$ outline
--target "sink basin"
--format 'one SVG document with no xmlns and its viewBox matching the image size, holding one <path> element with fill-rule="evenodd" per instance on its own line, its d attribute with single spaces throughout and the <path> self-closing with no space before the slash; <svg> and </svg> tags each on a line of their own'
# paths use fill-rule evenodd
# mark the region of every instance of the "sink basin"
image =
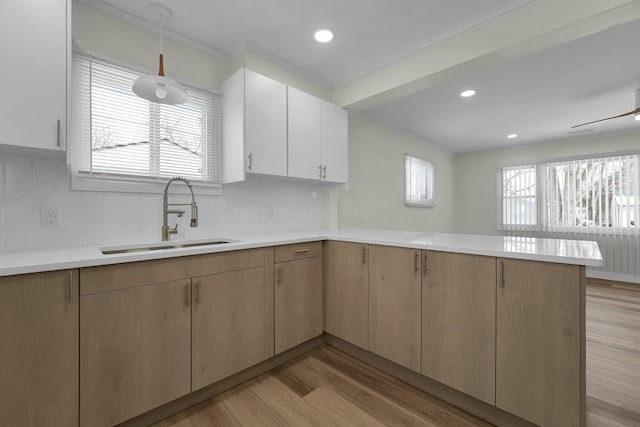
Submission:
<svg viewBox="0 0 640 427">
<path fill-rule="evenodd" d="M 198 241 L 187 241 L 171 243 L 172 242 L 164 242 L 156 244 L 135 245 L 125 246 L 111 247 L 99 248 L 103 255 L 117 254 L 152 251 L 156 250 L 173 249 L 193 247 L 225 244 L 233 242 L 232 240 L 226 239 L 212 239 L 214 240 Z"/>
</svg>

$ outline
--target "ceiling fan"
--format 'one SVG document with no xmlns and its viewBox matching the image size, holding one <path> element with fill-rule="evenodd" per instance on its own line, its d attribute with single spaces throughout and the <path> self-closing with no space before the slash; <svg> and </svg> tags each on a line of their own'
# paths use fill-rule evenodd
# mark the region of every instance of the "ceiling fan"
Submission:
<svg viewBox="0 0 640 427">
<path fill-rule="evenodd" d="M 575 128 L 595 123 L 604 121 L 623 117 L 631 115 L 636 115 L 636 120 L 640 120 L 640 89 L 635 91 L 636 99 L 636 109 L 622 114 L 593 121 L 572 126 L 571 128 Z"/>
</svg>

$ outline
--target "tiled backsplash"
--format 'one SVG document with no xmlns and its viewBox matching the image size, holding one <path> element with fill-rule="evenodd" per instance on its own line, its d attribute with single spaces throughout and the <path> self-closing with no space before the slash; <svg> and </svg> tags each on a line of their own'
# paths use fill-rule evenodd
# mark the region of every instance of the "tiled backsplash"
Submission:
<svg viewBox="0 0 640 427">
<path fill-rule="evenodd" d="M 150 194 L 74 191 L 70 190 L 70 178 L 65 161 L 3 154 L 0 158 L 0 252 L 39 248 L 72 247 L 155 241 L 159 240 L 162 221 L 162 193 Z M 223 196 L 196 195 L 199 211 L 199 228 L 189 228 L 189 210 L 181 219 L 171 215 L 170 226 L 179 221 L 179 235 L 171 239 L 200 238 L 233 234 L 321 228 L 324 223 L 326 195 L 321 185 L 273 180 L 252 180 L 223 187 Z M 43 206 L 59 208 L 59 228 L 44 228 L 41 223 L 41 210 Z M 190 196 L 172 196 L 172 202 L 190 202 Z"/>
</svg>

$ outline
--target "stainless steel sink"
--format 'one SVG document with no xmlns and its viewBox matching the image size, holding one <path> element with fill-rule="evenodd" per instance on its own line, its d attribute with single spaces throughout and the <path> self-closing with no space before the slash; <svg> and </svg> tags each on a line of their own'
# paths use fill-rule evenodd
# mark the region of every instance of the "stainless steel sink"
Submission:
<svg viewBox="0 0 640 427">
<path fill-rule="evenodd" d="M 152 251 L 156 250 L 173 249 L 193 247 L 225 244 L 234 242 L 232 240 L 224 239 L 214 239 L 216 240 L 196 241 L 188 241 L 172 243 L 164 242 L 161 244 L 150 244 L 142 246 L 137 245 L 113 247 L 100 248 L 101 252 L 105 255 Z"/>
</svg>

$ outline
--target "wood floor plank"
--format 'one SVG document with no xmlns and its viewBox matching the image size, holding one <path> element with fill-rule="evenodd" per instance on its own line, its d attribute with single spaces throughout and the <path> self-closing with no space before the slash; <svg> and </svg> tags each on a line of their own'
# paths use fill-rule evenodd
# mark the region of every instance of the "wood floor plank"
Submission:
<svg viewBox="0 0 640 427">
<path fill-rule="evenodd" d="M 252 426 L 281 427 L 286 426 L 295 427 L 295 425 L 291 425 L 286 422 L 254 393 L 251 388 L 255 386 L 255 380 L 238 386 L 233 389 L 236 392 L 231 395 L 220 399 L 215 398 L 218 407 L 227 418 L 236 420 L 242 426 Z M 220 424 L 211 424 L 215 426 Z"/>
<path fill-rule="evenodd" d="M 261 375 L 250 389 L 281 418 L 286 421 L 289 425 L 303 427 L 337 427 L 334 423 L 321 412 L 317 410 L 301 397 L 273 376 L 269 375 Z"/>
<path fill-rule="evenodd" d="M 423 393 L 403 382 L 389 375 L 367 365 L 329 346 L 321 347 L 317 357 L 325 363 L 359 383 L 368 387 L 388 399 L 412 411 L 428 421 L 440 426 L 491 426 L 491 425 L 441 400 Z"/>
<path fill-rule="evenodd" d="M 408 410 L 381 396 L 374 391 L 350 379 L 314 357 L 306 361 L 304 366 L 295 365 L 291 368 L 294 372 L 307 371 L 307 375 L 314 375 L 322 381 L 325 386 L 338 395 L 367 413 L 378 421 L 386 425 L 429 426 L 433 426 L 438 425 L 429 422 Z"/>
<path fill-rule="evenodd" d="M 327 386 L 321 386 L 303 398 L 338 426 L 351 427 L 384 427 L 384 425 L 356 406 L 333 391 Z"/>
</svg>

